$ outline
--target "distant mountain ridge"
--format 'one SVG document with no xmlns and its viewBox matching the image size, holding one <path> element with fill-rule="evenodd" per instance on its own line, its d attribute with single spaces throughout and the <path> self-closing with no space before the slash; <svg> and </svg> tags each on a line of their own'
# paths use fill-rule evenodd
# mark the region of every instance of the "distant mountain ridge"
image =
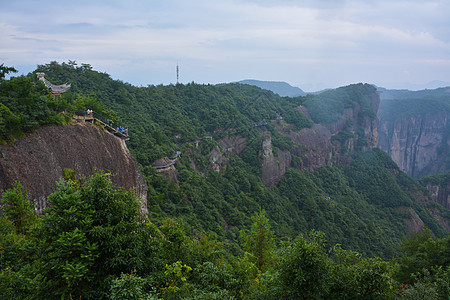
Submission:
<svg viewBox="0 0 450 300">
<path fill-rule="evenodd" d="M 442 87 L 434 89 L 425 89 L 416 91 L 412 91 L 407 89 L 388 89 L 380 87 L 376 87 L 380 95 L 380 100 L 401 99 L 414 99 L 428 97 L 433 97 L 450 96 L 450 86 L 445 86 L 447 87 Z"/>
<path fill-rule="evenodd" d="M 256 86 L 263 89 L 269 90 L 283 97 L 286 96 L 293 97 L 302 96 L 306 95 L 306 92 L 305 92 L 301 89 L 297 87 L 294 87 L 289 84 L 285 82 L 277 81 L 263 81 L 248 79 L 240 81 L 238 83 L 251 85 Z"/>
</svg>

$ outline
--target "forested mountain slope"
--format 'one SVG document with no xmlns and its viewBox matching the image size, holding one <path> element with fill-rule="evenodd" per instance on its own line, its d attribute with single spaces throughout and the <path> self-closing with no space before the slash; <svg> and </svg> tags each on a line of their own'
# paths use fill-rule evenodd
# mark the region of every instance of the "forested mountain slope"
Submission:
<svg viewBox="0 0 450 300">
<path fill-rule="evenodd" d="M 250 225 L 250 215 L 264 208 L 278 237 L 293 237 L 310 229 L 317 229 L 325 232 L 331 244 L 340 243 L 345 247 L 361 251 L 370 255 L 392 256 L 396 252 L 395 245 L 410 231 L 416 231 L 426 225 L 439 235 L 444 233 L 443 207 L 439 207 L 437 213 L 442 216 L 434 216 L 425 208 L 431 204 L 425 190 L 401 172 L 389 157 L 376 149 L 378 97 L 374 86 L 359 84 L 325 92 L 319 95 L 293 98 L 281 97 L 253 86 L 234 84 L 212 86 L 198 84 L 138 87 L 112 80 L 109 75 L 91 70 L 90 66 L 53 63 L 38 67 L 37 71 L 45 72 L 48 79 L 56 84 L 72 83 L 72 92 L 95 97 L 105 106 L 115 111 L 122 122 L 129 128 L 131 137 L 128 145 L 142 167 L 149 184 L 149 211 L 153 220 L 163 219 L 167 216 L 182 217 L 192 230 L 205 230 L 221 239 L 237 240 L 240 230 Z M 151 165 L 159 159 L 170 156 L 177 151 L 183 153 L 171 168 L 156 171 Z M 64 101 L 75 101 L 67 94 Z"/>
<path fill-rule="evenodd" d="M 108 75 L 94 71 L 89 65 L 76 66 L 74 62 L 59 64 L 54 62 L 37 68 L 54 84 L 71 83 L 73 89 L 61 98 L 53 98 L 34 73 L 5 80 L 0 77 L 0 139 L 5 173 L 18 173 L 17 179 L 25 184 L 30 177 L 35 185 L 46 185 L 63 164 L 70 167 L 55 177 L 64 175 L 48 198 L 50 204 L 38 219 L 21 182 L 2 192 L 0 210 L 0 297 L 6 299 L 290 299 L 422 299 L 448 299 L 450 267 L 448 225 L 449 211 L 431 200 L 426 188 L 400 170 L 387 154 L 376 148 L 377 122 L 375 115 L 379 100 L 374 87 L 364 84 L 351 85 L 315 96 L 284 98 L 258 88 L 241 85 L 183 85 L 136 87 L 113 80 Z M 99 170 L 85 176 L 94 163 L 101 162 L 100 169 L 124 164 L 110 139 L 119 139 L 107 132 L 105 124 L 83 125 L 73 121 L 75 112 L 90 109 L 129 129 L 130 139 L 127 143 L 138 160 L 148 185 L 148 215 L 142 213 L 136 191 L 117 187 L 111 180 L 126 173 L 120 168 L 112 175 Z M 447 177 L 433 177 L 422 183 L 442 186 Z M 23 162 L 42 157 L 42 164 Z M 1 64 L 1 72 L 11 70 Z"/>
</svg>

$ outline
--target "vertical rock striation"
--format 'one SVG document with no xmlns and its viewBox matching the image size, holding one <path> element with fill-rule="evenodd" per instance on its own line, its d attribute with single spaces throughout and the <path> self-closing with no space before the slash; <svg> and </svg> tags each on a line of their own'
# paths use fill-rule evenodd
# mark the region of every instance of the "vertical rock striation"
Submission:
<svg viewBox="0 0 450 300">
<path fill-rule="evenodd" d="M 450 129 L 449 126 L 449 113 L 444 111 L 431 114 L 427 113 L 423 114 L 409 115 L 396 118 L 384 119 L 384 112 L 380 111 L 379 115 L 380 121 L 379 133 L 380 131 L 379 147 L 390 155 L 393 160 L 397 163 L 401 170 L 416 178 L 420 178 L 428 175 L 449 172 L 449 157 L 450 141 L 448 137 Z"/>
<path fill-rule="evenodd" d="M 46 126 L 38 128 L 35 133 L 29 134 L 12 145 L 0 145 L 0 192 L 12 187 L 14 181 L 20 181 L 29 194 L 29 199 L 35 204 L 38 212 L 49 205 L 47 198 L 56 188 L 55 182 L 63 177 L 63 169 L 68 168 L 74 170 L 81 176 L 90 176 L 95 169 L 104 170 L 112 174 L 111 179 L 116 185 L 127 189 L 134 188 L 137 196 L 141 202 L 141 211 L 147 212 L 147 192 L 148 188 L 136 161 L 129 151 L 124 141 L 107 132 L 103 131 L 100 127 L 84 123 L 77 123 L 73 125 L 59 126 Z"/>
<path fill-rule="evenodd" d="M 264 137 L 262 144 L 262 180 L 266 186 L 272 186 L 276 185 L 285 174 L 286 170 L 286 167 L 290 165 L 291 161 L 291 156 L 289 151 L 282 151 L 277 149 L 277 155 L 275 156 L 273 152 L 273 149 L 270 134 Z"/>
<path fill-rule="evenodd" d="M 295 167 L 307 171 L 312 172 L 323 166 L 335 164 L 346 164 L 350 162 L 351 156 L 355 151 L 360 151 L 364 152 L 376 147 L 378 143 L 378 120 L 376 116 L 380 101 L 379 96 L 374 88 L 367 88 L 365 93 L 354 97 L 350 106 L 343 109 L 336 121 L 332 122 L 315 123 L 311 128 L 304 128 L 298 131 L 292 131 L 288 125 L 281 126 L 277 126 L 277 130 L 281 132 L 292 140 L 294 147 L 288 151 L 278 151 L 279 157 L 275 159 L 271 150 L 272 146 L 269 139 L 263 141 L 262 149 L 263 157 L 262 168 L 263 180 L 266 186 L 271 186 L 276 185 L 285 173 L 285 168 L 291 165 L 292 155 L 296 156 L 297 165 Z M 301 106 L 296 109 L 309 116 L 308 110 L 306 106 Z M 360 104 L 363 103 L 364 107 Z"/>
<path fill-rule="evenodd" d="M 433 201 L 441 204 L 444 208 L 449 209 L 450 209 L 450 181 L 445 184 L 444 184 L 429 182 L 426 186 L 430 193 Z"/>
</svg>

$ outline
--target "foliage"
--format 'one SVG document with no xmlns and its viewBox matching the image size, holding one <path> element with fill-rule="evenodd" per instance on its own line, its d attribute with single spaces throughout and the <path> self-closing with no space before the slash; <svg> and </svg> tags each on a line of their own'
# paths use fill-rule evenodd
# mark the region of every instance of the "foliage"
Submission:
<svg viewBox="0 0 450 300">
<path fill-rule="evenodd" d="M 106 293 L 112 278 L 117 277 L 122 273 L 130 273 L 134 270 L 150 272 L 155 269 L 155 262 L 151 258 L 159 238 L 156 228 L 141 216 L 138 209 L 139 205 L 133 192 L 114 188 L 107 174 L 97 173 L 79 185 L 71 184 L 63 180 L 59 181 L 57 190 L 49 196 L 52 206 L 46 210 L 44 216 L 40 218 L 38 226 L 33 232 L 33 249 L 41 249 L 35 255 L 31 277 L 40 274 L 45 279 L 39 282 L 35 293 L 48 297 L 78 297 L 97 298 Z"/>
<path fill-rule="evenodd" d="M 411 285 L 407 285 L 407 288 L 403 291 L 402 296 L 407 299 L 449 299 L 450 295 L 450 268 L 448 265 L 445 269 L 440 266 L 440 267 L 434 270 L 433 275 L 432 276 L 428 270 L 425 270 L 421 273 L 413 274 L 413 278 L 415 278 L 415 282 Z"/>
<path fill-rule="evenodd" d="M 110 290 L 110 299 L 115 300 L 128 299 L 134 300 L 147 299 L 145 300 L 159 299 L 148 293 L 145 292 L 145 285 L 148 283 L 145 279 L 138 276 L 134 273 L 129 274 L 121 274 L 120 278 L 115 278 L 112 282 Z"/>
<path fill-rule="evenodd" d="M 108 297 L 112 299 L 181 299 L 203 298 L 210 299 L 274 299 L 278 298 L 319 299 L 338 299 L 361 298 L 368 299 L 391 298 L 397 292 L 407 298 L 423 294 L 442 299 L 448 295 L 448 238 L 432 241 L 426 237 L 431 235 L 427 233 L 403 244 L 401 260 L 406 256 L 419 258 L 426 254 L 430 272 L 422 271 L 406 289 L 399 290 L 391 269 L 386 262 L 378 258 L 366 258 L 357 252 L 344 250 L 338 245 L 328 250 L 323 233 L 312 230 L 308 238 L 300 234 L 293 242 L 287 241 L 277 250 L 266 212 L 261 210 L 252 217 L 253 224 L 248 234 L 242 233 L 245 248 L 252 254 L 225 255 L 225 244 L 214 240 L 203 234 L 196 237 L 187 235 L 183 221 L 167 219 L 158 229 L 140 215 L 136 199 L 129 191 L 115 188 L 106 173 L 95 173 L 92 177 L 59 182 L 57 191 L 49 196 L 53 204 L 38 221 L 30 236 L 18 236 L 10 220 L 2 219 L 0 225 L 1 259 L 0 284 L 2 297 L 8 297 L 12 295 L 35 298 L 93 298 Z M 404 262 L 394 260 L 393 266 Z"/>
<path fill-rule="evenodd" d="M 35 223 L 37 218 L 34 209 L 34 205 L 31 205 L 27 197 L 27 191 L 24 190 L 22 185 L 20 182 L 16 182 L 13 188 L 7 190 L 3 193 L 1 201 L 3 205 L 1 206 L 1 210 L 4 216 L 12 222 L 18 232 L 22 234 L 25 234 L 27 230 L 31 225 Z"/>
<path fill-rule="evenodd" d="M 253 223 L 250 232 L 248 234 L 241 230 L 241 238 L 243 241 L 243 247 L 246 251 L 252 255 L 252 259 L 256 266 L 260 271 L 264 271 L 271 266 L 273 258 L 273 254 L 275 247 L 274 232 L 270 230 L 269 220 L 266 215 L 266 212 L 263 210 L 253 216 L 252 219 Z"/>
<path fill-rule="evenodd" d="M 67 121 L 64 116 L 53 110 L 53 101 L 43 83 L 39 82 L 35 77 L 18 76 L 20 77 L 14 77 L 9 80 L 0 80 L 0 141 L 5 142 L 10 141 L 17 137 L 20 137 L 23 133 L 37 128 L 38 126 L 46 124 L 62 124 Z"/>
<path fill-rule="evenodd" d="M 389 121 L 400 118 L 411 117 L 427 114 L 432 115 L 442 112 L 450 113 L 450 104 L 448 96 L 430 96 L 423 98 L 409 98 L 403 99 L 387 100 L 381 101 L 379 110 L 383 112 L 383 119 Z"/>
<path fill-rule="evenodd" d="M 4 65 L 4 63 L 3 62 L 0 66 L 0 80 L 3 80 L 7 74 L 12 73 L 17 73 L 18 71 L 13 67 L 9 67 Z"/>
<path fill-rule="evenodd" d="M 31 75 L 14 77 L 8 80 L 0 79 L 0 142 L 2 143 L 14 141 L 14 139 L 19 138 L 26 132 L 32 131 L 40 126 L 48 124 L 60 125 L 68 123 L 72 113 L 79 111 L 84 111 L 89 108 L 102 115 L 116 122 L 119 121 L 117 117 L 113 111 L 105 108 L 95 97 L 75 94 L 70 91 L 57 98 L 53 98 L 46 87 L 34 74 L 29 74 Z"/>
<path fill-rule="evenodd" d="M 441 186 L 443 187 L 449 183 L 450 181 L 450 172 L 448 172 L 444 174 L 438 174 L 425 177 L 420 179 L 420 183 L 425 186 L 429 183 L 442 185 Z"/>
<path fill-rule="evenodd" d="M 393 296 L 393 288 L 396 283 L 391 277 L 391 272 L 387 263 L 379 258 L 365 258 L 359 253 L 352 251 L 346 251 L 337 245 L 333 249 L 331 256 L 333 260 L 330 270 L 331 283 L 330 292 L 334 299 L 370 299 L 389 298 Z"/>
<path fill-rule="evenodd" d="M 417 280 L 417 278 L 411 277 L 415 274 L 426 271 L 433 273 L 433 269 L 439 266 L 445 268 L 450 265 L 450 236 L 439 238 L 433 238 L 431 231 L 429 229 L 425 229 L 420 232 L 412 235 L 407 239 L 404 240 L 400 248 L 402 255 L 394 260 L 396 268 L 395 271 L 395 278 L 402 283 L 410 284 Z"/>
<path fill-rule="evenodd" d="M 94 71 L 90 65 L 54 62 L 38 67 L 55 84 L 71 82 L 73 88 L 56 102 L 49 99 L 36 106 L 48 105 L 50 115 L 65 109 L 69 113 L 90 108 L 128 125 L 131 133 L 128 145 L 140 164 L 148 184 L 149 219 L 141 214 L 134 193 L 114 187 L 106 173 L 98 172 L 89 178 L 78 178 L 75 170 L 64 169 L 64 179 L 50 198 L 52 205 L 34 227 L 27 223 L 22 235 L 6 217 L 1 220 L 0 289 L 7 297 L 15 289 L 20 296 L 35 298 L 200 298 L 213 299 L 342 298 L 390 298 L 394 292 L 405 293 L 426 278 L 425 288 L 434 289 L 435 294 L 445 294 L 445 263 L 436 256 L 445 257 L 446 245 L 430 243 L 416 254 L 397 247 L 408 228 L 402 219 L 410 217 L 399 206 L 414 210 L 439 239 L 443 231 L 434 218 L 410 194 L 423 192 L 423 188 L 399 170 L 389 157 L 378 150 L 356 153 L 346 166 L 326 166 L 312 173 L 301 171 L 303 157 L 295 156 L 292 165 L 276 187 L 265 187 L 261 177 L 261 145 L 265 135 L 271 135 L 274 152 L 293 149 L 292 132 L 312 125 L 312 121 L 326 123 L 340 118 L 347 108 L 361 106 L 363 116 L 374 117 L 368 101 L 374 91 L 371 85 L 356 84 L 319 95 L 293 98 L 281 97 L 255 87 L 237 84 L 203 85 L 198 84 L 138 87 L 112 80 L 109 75 Z M 397 268 L 395 261 L 390 266 L 378 257 L 389 259 L 401 253 L 411 261 L 424 257 L 431 276 L 410 277 L 421 270 Z M 154 160 L 170 156 L 176 151 L 183 153 L 176 161 L 177 181 L 168 180 L 151 166 Z M 19 127 L 16 111 L 2 101 L 3 123 Z M 209 153 L 216 146 L 226 158 L 219 171 L 212 171 Z M 33 74 L 21 79 L 23 87 L 12 89 L 8 97 L 18 99 L 21 89 L 27 90 L 27 82 L 41 86 Z M 236 137 L 244 142 L 242 149 L 224 146 L 226 137 L 231 140 Z M 402 271 L 412 284 L 400 290 L 400 284 L 394 280 Z M 334 140 L 344 142 L 352 132 L 345 131 Z M 307 107 L 312 119 L 300 112 L 300 104 Z M 3 80 L 1 90 L 12 83 Z M 312 230 L 311 238 L 305 235 Z"/>
<path fill-rule="evenodd" d="M 313 121 L 317 123 L 331 123 L 337 121 L 341 116 L 346 108 L 353 108 L 358 104 L 362 109 L 364 114 L 365 114 L 372 118 L 376 118 L 375 113 L 371 108 L 368 99 L 369 95 L 373 94 L 377 90 L 374 86 L 367 84 L 363 84 L 355 84 L 339 88 L 335 90 L 326 91 L 315 96 L 310 95 L 306 96 L 305 106 L 307 107 Z"/>
<path fill-rule="evenodd" d="M 311 232 L 312 241 L 310 243 L 304 236 L 300 235 L 292 244 L 288 244 L 282 248 L 280 255 L 280 263 L 279 267 L 280 273 L 280 282 L 282 293 L 286 298 L 295 299 L 323 298 L 327 294 L 329 288 L 328 283 L 328 270 L 330 262 L 324 249 L 324 235 L 318 232 Z"/>
<path fill-rule="evenodd" d="M 186 295 L 190 292 L 187 285 L 187 276 L 190 271 L 192 271 L 191 267 L 181 263 L 179 260 L 171 265 L 166 265 L 166 270 L 164 273 L 166 277 L 167 282 L 166 283 L 166 287 L 162 289 L 163 294 L 166 299 L 179 299 L 182 295 Z"/>
</svg>

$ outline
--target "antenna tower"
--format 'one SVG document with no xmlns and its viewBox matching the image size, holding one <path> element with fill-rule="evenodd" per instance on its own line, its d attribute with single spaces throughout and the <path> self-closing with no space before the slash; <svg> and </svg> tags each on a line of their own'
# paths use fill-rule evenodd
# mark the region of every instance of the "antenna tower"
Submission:
<svg viewBox="0 0 450 300">
<path fill-rule="evenodd" d="M 179 83 L 179 67 L 177 62 L 176 70 L 177 84 Z"/>
</svg>

